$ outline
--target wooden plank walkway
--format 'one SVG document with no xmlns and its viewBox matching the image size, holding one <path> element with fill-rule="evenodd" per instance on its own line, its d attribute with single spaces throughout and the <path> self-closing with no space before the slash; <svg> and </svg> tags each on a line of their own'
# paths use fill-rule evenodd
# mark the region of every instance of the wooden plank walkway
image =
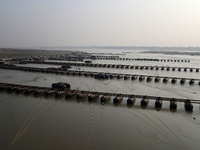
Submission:
<svg viewBox="0 0 200 150">
<path fill-rule="evenodd" d="M 91 76 L 93 77 L 94 76 L 97 74 L 102 74 L 108 76 L 111 80 L 110 75 L 117 77 L 118 75 L 120 79 L 121 78 L 124 78 L 126 75 L 127 79 L 130 79 L 130 77 L 136 77 L 134 78 L 142 77 L 146 78 L 151 77 L 160 80 L 161 78 L 164 79 L 168 79 L 175 80 L 175 83 L 177 79 L 182 80 L 182 79 L 196 82 L 194 81 L 199 81 L 199 85 L 200 83 L 200 79 L 188 78 L 177 77 L 159 76 L 146 75 L 130 74 L 112 73 L 103 72 L 99 72 L 83 71 L 78 71 L 72 70 L 64 71 L 57 69 L 48 69 L 44 68 L 26 67 L 21 66 L 7 65 L 0 65 L 0 68 L 3 69 L 9 69 L 16 70 L 27 71 L 36 72 L 49 73 L 70 75 L 77 76 L 84 75 L 88 77 Z M 142 80 L 144 80 L 143 78 Z"/>
<path fill-rule="evenodd" d="M 146 69 L 151 70 L 165 70 L 170 71 L 168 70 L 176 71 L 174 70 L 180 71 L 182 70 L 187 71 L 187 70 L 191 71 L 191 72 L 196 70 L 196 72 L 199 72 L 200 68 L 194 67 L 196 68 L 188 67 L 180 67 L 174 66 L 176 67 L 164 66 L 150 66 L 142 65 L 144 66 L 136 65 L 131 65 L 115 64 L 105 64 L 93 63 L 89 64 L 80 62 L 58 62 L 42 61 L 27 61 L 27 63 L 44 64 L 61 65 L 68 65 L 77 66 L 94 67 L 102 67 L 100 68 L 105 67 L 109 68 L 126 69 L 138 69 L 142 70 L 140 69 L 148 70 Z"/>
<path fill-rule="evenodd" d="M 82 94 L 102 95 L 107 96 L 127 97 L 142 98 L 140 99 L 147 98 L 145 99 L 155 100 L 159 98 L 160 100 L 167 101 L 171 101 L 173 100 L 177 102 L 184 102 L 189 99 L 178 98 L 168 97 L 153 96 L 147 95 L 140 95 L 130 94 L 116 93 L 102 92 L 94 91 L 76 90 L 64 90 L 64 91 L 52 89 L 51 87 L 42 87 L 38 86 L 24 85 L 17 84 L 5 83 L 0 83 L 0 90 L 11 88 L 12 89 L 27 89 L 35 91 L 41 90 L 48 91 L 54 90 L 56 92 L 60 92 L 66 94 L 69 92 L 71 92 L 75 94 L 81 93 Z M 190 98 L 190 102 L 193 103 L 199 103 L 200 105 L 200 100 L 191 100 Z"/>
<path fill-rule="evenodd" d="M 129 58 L 125 57 L 113 56 L 105 56 L 93 55 L 89 58 L 91 59 L 98 60 L 115 60 L 130 61 L 155 61 L 159 62 L 157 61 L 164 62 L 183 62 L 187 63 L 185 62 L 189 63 L 190 61 L 191 60 L 181 59 L 167 59 L 151 58 Z"/>
</svg>

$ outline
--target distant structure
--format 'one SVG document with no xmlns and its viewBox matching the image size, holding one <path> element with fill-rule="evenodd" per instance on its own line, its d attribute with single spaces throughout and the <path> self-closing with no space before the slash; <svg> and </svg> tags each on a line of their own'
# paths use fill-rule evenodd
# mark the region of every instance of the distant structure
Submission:
<svg viewBox="0 0 200 150">
<path fill-rule="evenodd" d="M 92 60 L 90 59 L 85 59 L 84 62 L 87 63 L 92 63 Z"/>
</svg>

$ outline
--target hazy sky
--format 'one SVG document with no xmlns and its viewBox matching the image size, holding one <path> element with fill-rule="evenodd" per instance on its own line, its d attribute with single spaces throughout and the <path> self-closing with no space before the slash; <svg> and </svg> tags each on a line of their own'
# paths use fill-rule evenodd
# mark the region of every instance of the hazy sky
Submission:
<svg viewBox="0 0 200 150">
<path fill-rule="evenodd" d="M 30 47 L 53 46 L 200 46 L 200 0 L 0 0 L 0 47 Z"/>
</svg>

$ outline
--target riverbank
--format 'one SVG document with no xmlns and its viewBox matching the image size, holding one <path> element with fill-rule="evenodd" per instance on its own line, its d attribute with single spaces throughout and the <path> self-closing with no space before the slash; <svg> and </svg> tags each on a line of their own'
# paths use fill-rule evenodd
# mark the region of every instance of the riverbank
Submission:
<svg viewBox="0 0 200 150">
<path fill-rule="evenodd" d="M 48 56 L 53 55 L 64 54 L 72 52 L 73 51 L 65 50 L 43 50 L 27 49 L 14 49 L 4 48 L 0 48 L 0 56 L 1 60 L 3 58 L 22 58 L 32 56 L 44 56 L 44 55 Z"/>
</svg>

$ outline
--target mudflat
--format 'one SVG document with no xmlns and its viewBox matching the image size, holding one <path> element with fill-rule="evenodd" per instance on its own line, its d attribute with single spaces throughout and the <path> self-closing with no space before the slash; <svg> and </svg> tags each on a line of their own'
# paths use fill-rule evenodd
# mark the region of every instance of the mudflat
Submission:
<svg viewBox="0 0 200 150">
<path fill-rule="evenodd" d="M 0 56 L 1 60 L 3 58 L 22 58 L 30 56 L 42 56 L 46 55 L 49 56 L 49 55 L 64 54 L 68 53 L 71 51 L 63 50 L 42 50 L 26 49 L 12 49 L 4 48 L 0 48 Z"/>
</svg>

